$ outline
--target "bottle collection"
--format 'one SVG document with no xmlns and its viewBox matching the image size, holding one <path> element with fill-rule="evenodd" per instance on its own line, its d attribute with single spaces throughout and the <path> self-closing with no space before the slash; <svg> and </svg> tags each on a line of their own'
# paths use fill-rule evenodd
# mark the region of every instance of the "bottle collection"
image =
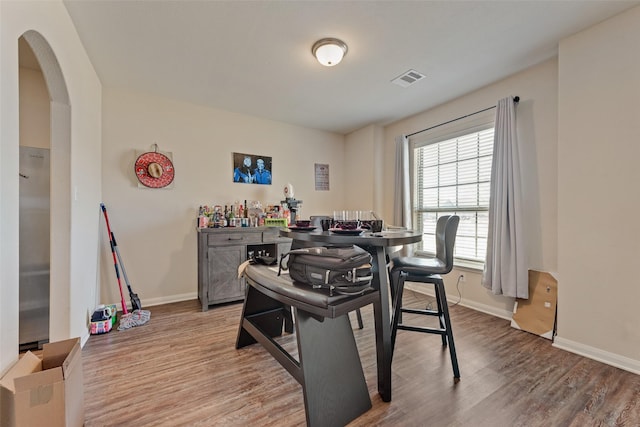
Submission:
<svg viewBox="0 0 640 427">
<path fill-rule="evenodd" d="M 252 227 L 265 226 L 265 218 L 284 218 L 288 221 L 290 214 L 288 207 L 284 204 L 267 205 L 264 209 L 260 201 L 250 201 L 244 200 L 244 204 L 236 200 L 233 204 L 217 205 L 200 205 L 198 212 L 197 224 L 199 228 L 245 227 Z"/>
</svg>

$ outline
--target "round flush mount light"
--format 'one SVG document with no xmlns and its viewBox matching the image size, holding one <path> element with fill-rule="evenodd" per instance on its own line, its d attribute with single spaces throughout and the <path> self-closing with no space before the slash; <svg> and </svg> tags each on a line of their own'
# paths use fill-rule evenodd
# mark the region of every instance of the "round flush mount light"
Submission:
<svg viewBox="0 0 640 427">
<path fill-rule="evenodd" d="M 341 62 L 341 61 L 346 54 L 348 50 L 347 44 L 337 38 L 324 38 L 317 41 L 312 47 L 312 53 L 321 64 L 325 66 L 334 66 Z"/>
</svg>

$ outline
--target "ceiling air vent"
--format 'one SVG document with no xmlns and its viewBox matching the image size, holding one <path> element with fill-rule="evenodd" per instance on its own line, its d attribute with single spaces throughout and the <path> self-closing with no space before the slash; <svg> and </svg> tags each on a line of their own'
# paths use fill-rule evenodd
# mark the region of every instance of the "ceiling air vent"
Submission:
<svg viewBox="0 0 640 427">
<path fill-rule="evenodd" d="M 412 69 L 407 71 L 401 75 L 392 80 L 391 82 L 402 87 L 407 87 L 424 78 L 424 75 Z"/>
</svg>

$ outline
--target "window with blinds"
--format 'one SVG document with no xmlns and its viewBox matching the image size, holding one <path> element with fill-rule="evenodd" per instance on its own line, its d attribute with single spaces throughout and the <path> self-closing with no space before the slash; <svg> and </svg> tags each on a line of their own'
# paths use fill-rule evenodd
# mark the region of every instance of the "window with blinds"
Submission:
<svg viewBox="0 0 640 427">
<path fill-rule="evenodd" d="M 484 263 L 486 250 L 488 227 L 488 214 L 494 131 L 492 127 L 435 142 L 429 143 L 416 147 L 414 153 L 415 179 L 414 212 L 417 226 L 421 227 L 423 234 L 422 247 L 417 250 L 435 254 L 435 230 L 437 220 L 440 216 L 454 214 L 461 216 L 456 241 L 454 258 Z"/>
</svg>

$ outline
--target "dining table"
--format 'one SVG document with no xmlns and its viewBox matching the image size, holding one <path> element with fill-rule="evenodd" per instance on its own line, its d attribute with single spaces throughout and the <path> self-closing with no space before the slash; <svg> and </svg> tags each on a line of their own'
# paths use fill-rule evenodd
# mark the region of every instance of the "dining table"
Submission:
<svg viewBox="0 0 640 427">
<path fill-rule="evenodd" d="M 373 277 L 371 286 L 378 291 L 381 304 L 379 305 L 381 313 L 375 313 L 374 318 L 379 319 L 375 324 L 378 391 L 383 401 L 387 402 L 391 401 L 391 368 L 393 348 L 391 342 L 391 303 L 390 280 L 387 268 L 388 260 L 387 256 L 391 248 L 417 243 L 422 240 L 422 232 L 412 230 L 387 230 L 379 232 L 328 230 L 324 231 L 316 230 L 309 227 L 298 229 L 293 227 L 280 230 L 280 236 L 292 238 L 292 249 L 313 246 L 333 246 L 356 245 L 368 251 L 372 257 L 372 269 Z"/>
</svg>

